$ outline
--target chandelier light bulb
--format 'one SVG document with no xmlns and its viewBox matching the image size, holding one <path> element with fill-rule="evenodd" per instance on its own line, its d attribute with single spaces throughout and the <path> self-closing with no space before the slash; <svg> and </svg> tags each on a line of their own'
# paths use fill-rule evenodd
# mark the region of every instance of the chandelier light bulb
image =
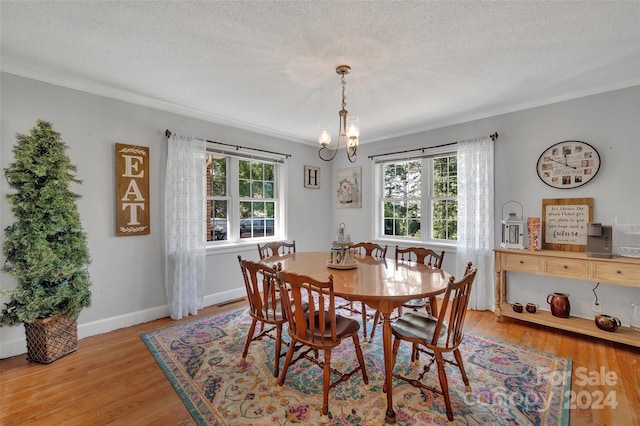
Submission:
<svg viewBox="0 0 640 426">
<path fill-rule="evenodd" d="M 322 126 L 324 127 L 320 127 L 318 140 L 320 144 L 324 147 L 331 143 L 331 136 L 328 132 L 326 127 Z"/>
</svg>

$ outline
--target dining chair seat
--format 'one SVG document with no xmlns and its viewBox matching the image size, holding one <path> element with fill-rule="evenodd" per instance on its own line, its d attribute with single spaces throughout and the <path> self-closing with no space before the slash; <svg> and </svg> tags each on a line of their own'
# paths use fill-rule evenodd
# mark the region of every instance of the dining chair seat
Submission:
<svg viewBox="0 0 640 426">
<path fill-rule="evenodd" d="M 358 322 L 340 315 L 336 315 L 336 320 L 335 331 L 337 339 L 342 339 L 346 336 L 359 330 L 359 326 Z M 328 312 L 324 318 L 325 326 L 320 328 L 320 314 L 315 314 L 313 333 L 307 330 L 308 337 L 311 339 L 327 339 L 331 337 L 330 319 Z"/>
<path fill-rule="evenodd" d="M 393 331 L 404 340 L 410 340 L 410 339 L 427 341 L 432 339 L 436 329 L 438 318 L 434 317 L 428 313 L 416 311 L 411 311 L 403 315 L 393 322 L 392 327 Z M 442 328 L 439 331 L 439 336 L 436 344 L 443 344 L 443 339 L 446 335 L 448 331 L 448 325 L 445 321 Z"/>
</svg>

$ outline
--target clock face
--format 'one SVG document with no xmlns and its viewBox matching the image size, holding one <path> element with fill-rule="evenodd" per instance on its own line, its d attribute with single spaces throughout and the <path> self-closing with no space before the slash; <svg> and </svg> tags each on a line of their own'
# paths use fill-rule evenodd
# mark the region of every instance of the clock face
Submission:
<svg viewBox="0 0 640 426">
<path fill-rule="evenodd" d="M 587 143 L 579 141 L 564 141 L 555 144 L 550 147 L 541 154 L 537 163 L 537 173 L 541 180 L 548 185 L 555 188 L 566 189 L 575 188 L 585 184 L 595 177 L 600 167 L 600 157 L 596 149 Z"/>
</svg>

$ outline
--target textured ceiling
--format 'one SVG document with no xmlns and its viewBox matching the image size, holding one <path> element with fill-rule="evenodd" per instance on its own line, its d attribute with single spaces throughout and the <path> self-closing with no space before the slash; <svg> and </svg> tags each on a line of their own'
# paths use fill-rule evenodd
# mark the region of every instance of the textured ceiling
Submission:
<svg viewBox="0 0 640 426">
<path fill-rule="evenodd" d="M 373 141 L 572 98 L 640 84 L 640 1 L 570 2 L 438 2 L 216 1 L 182 2 L 154 1 L 0 2 L 1 26 L 0 66 L 3 71 L 305 143 L 316 143 L 318 125 L 329 125 L 336 135 L 340 105 L 340 84 L 334 67 L 345 62 L 354 69 L 347 77 L 347 110 L 361 119 L 361 142 Z"/>
</svg>

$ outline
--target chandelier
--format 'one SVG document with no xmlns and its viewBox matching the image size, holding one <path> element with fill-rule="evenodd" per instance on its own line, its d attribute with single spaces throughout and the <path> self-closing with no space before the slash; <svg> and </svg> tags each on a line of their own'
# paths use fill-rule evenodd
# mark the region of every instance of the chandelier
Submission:
<svg viewBox="0 0 640 426">
<path fill-rule="evenodd" d="M 318 154 L 321 159 L 325 161 L 330 161 L 334 159 L 340 147 L 341 140 L 344 139 L 345 148 L 348 160 L 353 164 L 357 159 L 357 155 L 356 151 L 358 146 L 358 140 L 360 131 L 359 126 L 359 119 L 356 117 L 348 117 L 348 111 L 345 109 L 346 103 L 345 89 L 346 85 L 345 75 L 351 73 L 351 67 L 347 65 L 341 65 L 336 68 L 336 73 L 340 75 L 340 84 L 342 87 L 342 108 L 339 112 L 339 131 L 337 144 L 334 151 L 327 147 L 331 142 L 331 136 L 324 127 L 320 127 L 319 138 L 319 142 L 322 146 L 319 150 Z M 328 158 L 326 153 L 333 151 Z"/>
</svg>

